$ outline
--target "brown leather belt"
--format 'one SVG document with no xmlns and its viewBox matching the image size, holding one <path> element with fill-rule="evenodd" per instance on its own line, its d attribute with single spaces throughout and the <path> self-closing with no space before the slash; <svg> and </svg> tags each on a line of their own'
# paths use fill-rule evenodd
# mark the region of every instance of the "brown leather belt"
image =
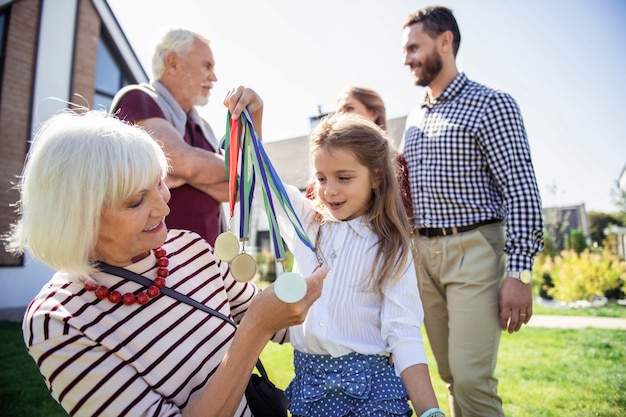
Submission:
<svg viewBox="0 0 626 417">
<path fill-rule="evenodd" d="M 497 223 L 502 221 L 502 219 L 498 219 L 496 218 L 475 223 L 470 225 L 439 228 L 419 228 L 418 233 L 422 236 L 429 237 L 437 237 L 454 235 L 472 230 L 482 226 Z"/>
</svg>

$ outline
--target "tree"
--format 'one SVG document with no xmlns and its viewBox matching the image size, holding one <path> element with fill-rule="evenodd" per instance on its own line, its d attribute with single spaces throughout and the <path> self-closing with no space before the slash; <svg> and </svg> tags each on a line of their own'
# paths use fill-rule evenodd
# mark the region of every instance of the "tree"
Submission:
<svg viewBox="0 0 626 417">
<path fill-rule="evenodd" d="M 568 237 L 568 243 L 567 248 L 573 250 L 576 254 L 580 256 L 583 251 L 588 248 L 587 240 L 582 229 L 577 229 L 572 231 Z"/>
<path fill-rule="evenodd" d="M 611 196 L 614 204 L 618 207 L 620 211 L 617 215 L 620 219 L 620 225 L 626 224 L 626 189 L 621 188 L 618 180 L 615 187 L 611 192 Z"/>
<path fill-rule="evenodd" d="M 551 234 L 547 227 L 544 231 L 544 247 L 543 251 L 541 255 L 548 257 L 552 259 L 558 254 L 558 250 L 555 244 L 554 239 Z"/>
<path fill-rule="evenodd" d="M 618 213 L 607 213 L 591 211 L 588 214 L 590 238 L 592 244 L 602 245 L 607 236 L 604 231 L 608 226 L 612 225 L 623 226 L 624 224 L 622 220 L 623 216 Z"/>
</svg>

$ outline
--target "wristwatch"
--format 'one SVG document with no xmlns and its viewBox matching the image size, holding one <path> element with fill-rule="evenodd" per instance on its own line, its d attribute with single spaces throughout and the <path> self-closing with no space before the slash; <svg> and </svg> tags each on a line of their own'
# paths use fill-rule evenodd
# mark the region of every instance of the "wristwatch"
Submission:
<svg viewBox="0 0 626 417">
<path fill-rule="evenodd" d="M 518 280 L 522 282 L 524 284 L 530 284 L 532 280 L 532 272 L 529 270 L 524 270 L 522 271 L 510 271 L 508 272 L 508 276 Z"/>
</svg>

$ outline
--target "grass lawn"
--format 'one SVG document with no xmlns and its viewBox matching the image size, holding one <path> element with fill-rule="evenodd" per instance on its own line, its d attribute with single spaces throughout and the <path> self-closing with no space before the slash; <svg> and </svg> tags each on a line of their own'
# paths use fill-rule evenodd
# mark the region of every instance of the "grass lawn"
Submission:
<svg viewBox="0 0 626 417">
<path fill-rule="evenodd" d="M 503 334 L 497 373 L 500 380 L 500 391 L 508 417 L 549 417 L 554 416 L 583 417 L 601 416 L 606 417 L 623 417 L 626 413 L 626 333 L 622 330 L 592 329 L 574 330 L 549 329 L 529 327 L 514 335 Z M 0 415 L 15 417 L 53 417 L 66 415 L 60 407 L 51 399 L 34 363 L 24 350 L 19 323 L 0 322 L 0 350 L 3 360 L 0 364 Z M 293 375 L 292 358 L 292 347 L 269 343 L 262 355 L 262 360 L 272 380 L 281 388 L 285 388 Z M 438 377 L 428 342 L 425 337 L 426 349 L 430 361 L 431 375 L 441 408 L 449 415 L 445 386 Z M 590 314 L 584 310 L 555 309 L 538 305 L 534 314 Z M 626 308 L 617 305 L 609 306 L 606 312 L 594 311 L 594 315 L 619 317 Z"/>
<path fill-rule="evenodd" d="M 0 364 L 0 415 L 15 417 L 45 417 L 68 416 L 61 407 L 52 399 L 32 358 L 27 354 L 22 337 L 21 327 L 20 323 L 0 321 L 0 356 L 2 360 Z"/>
<path fill-rule="evenodd" d="M 623 417 L 626 411 L 626 333 L 622 330 L 591 329 L 577 330 L 561 330 L 528 327 L 516 334 L 503 333 L 498 364 L 497 375 L 500 380 L 499 391 L 504 403 L 505 414 L 509 417 L 590 417 L 594 416 L 613 417 Z M 291 347 L 269 344 L 261 356 L 271 379 L 281 388 L 285 388 L 293 374 L 291 362 L 293 356 Z M 426 349 L 430 365 L 431 377 L 440 406 L 449 417 L 449 410 L 446 387 L 436 373 L 436 365 L 428 345 Z"/>
</svg>

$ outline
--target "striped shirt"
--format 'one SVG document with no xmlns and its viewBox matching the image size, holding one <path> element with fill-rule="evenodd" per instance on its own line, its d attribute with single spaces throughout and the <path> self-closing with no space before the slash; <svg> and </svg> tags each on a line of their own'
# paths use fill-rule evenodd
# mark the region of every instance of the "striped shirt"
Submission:
<svg viewBox="0 0 626 417">
<path fill-rule="evenodd" d="M 71 416 L 179 416 L 184 408 L 200 393 L 216 370 L 229 347 L 234 335 L 234 327 L 223 320 L 164 295 L 157 296 L 144 305 L 134 304 L 129 306 L 98 299 L 93 292 L 87 292 L 77 277 L 58 271 L 28 307 L 23 323 L 24 339 L 29 353 L 36 362 L 52 395 Z M 171 229 L 163 246 L 169 259 L 167 286 L 213 308 L 239 322 L 258 290 L 254 285 L 236 282 L 230 275 L 228 264 L 219 262 L 210 246 L 195 233 Z M 139 284 L 114 275 L 99 273 L 93 277 L 100 284 L 123 293 L 144 290 Z M 152 255 L 126 268 L 153 280 L 156 276 L 156 258 Z M 235 416 L 252 416 L 243 397 Z"/>
<path fill-rule="evenodd" d="M 520 110 L 514 99 L 508 94 L 494 90 L 469 80 L 463 72 L 439 96 L 430 101 L 426 98 L 421 106 L 407 118 L 404 143 L 404 153 L 408 167 L 415 228 L 464 226 L 492 219 L 506 219 L 507 240 L 504 249 L 508 256 L 508 270 L 519 271 L 532 268 L 533 258 L 543 249 L 543 227 L 540 197 L 531 160 L 529 145 Z"/>
</svg>

